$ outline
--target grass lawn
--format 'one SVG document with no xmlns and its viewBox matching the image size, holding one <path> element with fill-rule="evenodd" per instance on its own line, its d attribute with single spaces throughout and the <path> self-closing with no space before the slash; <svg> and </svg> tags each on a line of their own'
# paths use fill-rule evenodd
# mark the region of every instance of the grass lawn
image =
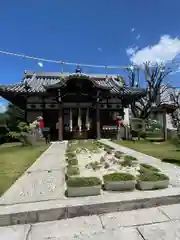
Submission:
<svg viewBox="0 0 180 240">
<path fill-rule="evenodd" d="M 180 166 L 180 147 L 178 150 L 177 147 L 173 145 L 168 142 L 163 142 L 155 143 L 143 140 L 139 140 L 141 141 L 134 141 L 136 142 L 130 141 L 116 141 L 114 142 L 118 143 L 123 146 L 131 148 L 138 151 L 154 157 L 161 159 L 162 161 L 172 163 Z"/>
<path fill-rule="evenodd" d="M 34 161 L 47 149 L 48 145 L 45 145 L 44 141 L 36 144 L 36 146 L 32 147 L 31 146 L 25 147 L 19 146 L 21 145 L 17 143 L 11 144 L 5 144 L 0 146 L 0 195 L 1 195 L 12 185 L 14 181 L 18 179 L 21 174 L 30 166 L 31 166 Z"/>
</svg>

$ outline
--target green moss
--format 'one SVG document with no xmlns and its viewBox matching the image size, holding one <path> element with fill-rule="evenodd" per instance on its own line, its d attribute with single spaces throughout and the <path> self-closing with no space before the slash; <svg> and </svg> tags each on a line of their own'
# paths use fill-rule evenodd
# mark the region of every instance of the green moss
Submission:
<svg viewBox="0 0 180 240">
<path fill-rule="evenodd" d="M 79 167 L 77 166 L 68 166 L 67 169 L 67 174 L 68 176 L 79 175 L 80 174 Z"/>
<path fill-rule="evenodd" d="M 155 172 L 150 172 L 148 173 L 144 173 L 139 176 L 139 180 L 142 181 L 154 182 L 159 181 L 169 180 L 169 177 L 161 173 Z"/>
<path fill-rule="evenodd" d="M 70 187 L 85 187 L 96 186 L 101 185 L 101 180 L 99 178 L 93 177 L 82 177 L 74 178 L 75 177 L 68 179 L 66 182 L 67 186 Z"/>
<path fill-rule="evenodd" d="M 76 157 L 76 154 L 73 152 L 66 152 L 66 157 L 68 158 L 72 158 Z"/>
<path fill-rule="evenodd" d="M 133 165 L 133 161 L 131 160 L 127 160 L 129 159 L 122 161 L 121 164 L 122 166 L 127 167 L 131 167 Z"/>
<path fill-rule="evenodd" d="M 125 173 L 110 173 L 112 174 L 108 174 L 103 176 L 104 182 L 115 181 L 126 181 L 135 180 L 135 177 L 133 175 Z"/>
<path fill-rule="evenodd" d="M 67 159 L 68 165 L 78 165 L 78 161 L 76 157 L 72 157 L 74 158 L 69 158 Z"/>
<path fill-rule="evenodd" d="M 161 170 L 148 164 L 140 164 L 140 166 L 150 171 L 157 172 L 159 172 Z"/>
<path fill-rule="evenodd" d="M 125 160 L 137 161 L 137 158 L 134 157 L 129 155 L 125 155 L 124 157 L 124 161 Z"/>
</svg>

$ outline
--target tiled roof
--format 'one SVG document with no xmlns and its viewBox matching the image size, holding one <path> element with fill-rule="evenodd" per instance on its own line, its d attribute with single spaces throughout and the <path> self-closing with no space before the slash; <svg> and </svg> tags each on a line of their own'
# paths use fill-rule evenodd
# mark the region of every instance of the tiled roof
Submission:
<svg viewBox="0 0 180 240">
<path fill-rule="evenodd" d="M 79 78 L 88 79 L 92 81 L 95 86 L 104 89 L 109 89 L 109 91 L 113 94 L 117 94 L 119 93 L 123 95 L 136 95 L 136 96 L 144 94 L 145 92 L 144 90 L 137 88 L 122 87 L 122 83 L 118 80 L 117 75 L 87 74 L 89 75 L 78 73 L 73 74 L 69 73 L 50 73 L 46 72 L 42 73 L 25 72 L 24 78 L 20 84 L 4 85 L 0 85 L 0 93 L 3 92 L 11 92 L 24 93 L 28 92 L 30 93 L 41 92 L 45 92 L 48 87 L 51 87 L 57 84 L 61 86 L 62 86 L 69 80 L 67 79 L 75 78 Z"/>
</svg>

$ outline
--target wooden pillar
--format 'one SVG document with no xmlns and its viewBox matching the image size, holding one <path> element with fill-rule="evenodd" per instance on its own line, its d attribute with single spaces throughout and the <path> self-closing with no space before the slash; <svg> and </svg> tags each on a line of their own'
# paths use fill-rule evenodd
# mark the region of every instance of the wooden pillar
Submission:
<svg viewBox="0 0 180 240">
<path fill-rule="evenodd" d="M 43 95 L 42 100 L 42 108 L 43 106 L 42 110 L 42 115 L 44 123 L 45 121 L 45 97 Z"/>
<path fill-rule="evenodd" d="M 164 110 L 163 113 L 163 124 L 164 136 L 164 140 L 167 141 L 167 128 L 166 115 L 166 110 Z"/>
<path fill-rule="evenodd" d="M 28 122 L 27 119 L 27 98 L 25 98 L 25 106 L 24 117 L 26 124 Z"/>
<path fill-rule="evenodd" d="M 61 93 L 60 89 L 58 89 L 58 140 L 61 141 L 63 140 L 63 127 L 62 116 L 63 108 L 62 104 Z"/>
<path fill-rule="evenodd" d="M 97 93 L 96 106 L 96 123 L 97 135 L 97 139 L 100 139 L 101 137 L 100 121 L 100 112 L 99 97 L 99 92 Z"/>
</svg>

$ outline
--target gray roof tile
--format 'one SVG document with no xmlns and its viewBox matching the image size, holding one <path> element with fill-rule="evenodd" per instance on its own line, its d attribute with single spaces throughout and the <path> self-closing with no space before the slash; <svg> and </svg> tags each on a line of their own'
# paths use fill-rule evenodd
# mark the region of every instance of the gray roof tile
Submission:
<svg viewBox="0 0 180 240">
<path fill-rule="evenodd" d="M 69 73 L 41 73 L 25 72 L 24 78 L 20 84 L 2 85 L 0 85 L 0 93 L 3 92 L 16 92 L 20 93 L 31 92 L 31 93 L 36 92 L 45 92 L 47 87 L 60 83 L 63 85 L 69 78 L 78 77 L 86 78 L 92 80 L 95 84 L 97 87 L 109 89 L 112 94 L 116 94 L 120 93 L 125 96 L 128 95 L 137 95 L 135 96 L 142 95 L 146 91 L 138 88 L 130 88 L 126 86 L 124 87 L 121 86 L 120 81 L 118 81 L 117 75 L 108 75 L 108 79 L 107 80 L 107 75 L 97 74 L 89 74 L 89 75 L 77 73 L 73 74 Z M 62 78 L 63 75 L 63 80 Z"/>
</svg>

